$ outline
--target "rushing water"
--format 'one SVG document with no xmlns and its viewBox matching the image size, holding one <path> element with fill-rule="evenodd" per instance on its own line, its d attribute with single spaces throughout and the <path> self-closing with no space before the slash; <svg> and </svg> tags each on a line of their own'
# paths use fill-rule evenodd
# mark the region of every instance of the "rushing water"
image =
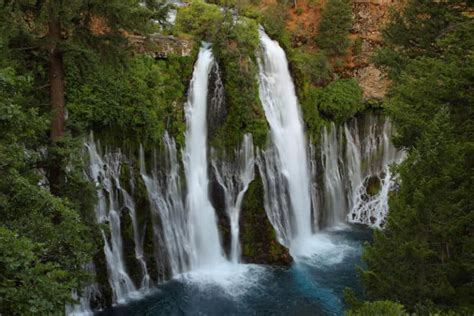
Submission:
<svg viewBox="0 0 474 316">
<path fill-rule="evenodd" d="M 189 231 L 192 251 L 191 264 L 193 268 L 210 267 L 225 261 L 220 242 L 215 211 L 209 199 L 208 185 L 209 187 L 207 152 L 207 123 L 206 118 L 207 114 L 208 78 L 214 61 L 210 46 L 204 46 L 200 50 L 193 74 L 188 101 L 185 107 L 187 127 L 184 157 L 184 164 L 188 191 L 186 204 L 189 214 Z"/>
<path fill-rule="evenodd" d="M 119 195 L 122 194 L 126 198 L 128 195 L 121 185 L 119 177 L 120 175 L 120 165 L 122 157 L 121 152 L 113 153 L 107 153 L 101 157 L 91 134 L 91 138 L 87 146 L 90 158 L 89 178 L 96 184 L 98 198 L 99 200 L 96 206 L 96 219 L 99 224 L 108 221 L 110 232 L 110 242 L 103 230 L 101 232 L 104 242 L 104 250 L 107 266 L 109 283 L 113 293 L 113 299 L 114 303 L 122 303 L 126 301 L 129 296 L 133 296 L 137 290 L 133 282 L 129 276 L 124 262 L 120 214 L 123 210 L 119 202 Z M 140 243 L 136 239 L 135 243 Z"/>
<path fill-rule="evenodd" d="M 231 162 L 224 160 L 213 159 L 212 163 L 216 176 L 218 182 L 224 191 L 226 212 L 230 222 L 231 233 L 230 258 L 231 262 L 236 263 L 240 262 L 240 256 L 239 225 L 240 213 L 244 196 L 248 188 L 250 183 L 254 178 L 254 168 L 255 164 L 254 153 L 254 148 L 251 134 L 245 134 L 241 148 L 237 150 L 234 156 L 234 161 Z"/>
<path fill-rule="evenodd" d="M 304 247 L 304 240 L 312 235 L 311 214 L 311 204 L 310 171 L 307 156 L 307 146 L 301 116 L 293 82 L 288 68 L 288 64 L 285 53 L 276 41 L 272 40 L 260 29 L 260 37 L 262 52 L 259 64 L 259 93 L 267 120 L 270 126 L 272 138 L 272 148 L 264 152 L 259 164 L 266 187 L 266 209 L 281 240 L 293 250 Z"/>
<path fill-rule="evenodd" d="M 330 231 L 319 235 L 319 256 L 307 261 L 299 262 L 288 268 L 272 266 L 240 265 L 231 276 L 227 275 L 220 279 L 211 275 L 199 275 L 187 274 L 158 286 L 151 295 L 139 301 L 105 310 L 97 315 L 220 315 L 343 315 L 344 310 L 342 292 L 345 287 L 350 287 L 358 291 L 360 287 L 356 273 L 356 266 L 360 264 L 360 255 L 362 242 L 370 238 L 370 230 L 352 226 L 349 230 Z"/>
</svg>

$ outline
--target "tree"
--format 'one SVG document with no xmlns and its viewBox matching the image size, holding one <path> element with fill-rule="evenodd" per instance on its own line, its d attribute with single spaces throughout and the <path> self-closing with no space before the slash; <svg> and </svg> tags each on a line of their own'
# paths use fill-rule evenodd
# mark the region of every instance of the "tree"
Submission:
<svg viewBox="0 0 474 316">
<path fill-rule="evenodd" d="M 327 53 L 333 56 L 340 56 L 345 54 L 350 43 L 348 38 L 349 32 L 352 26 L 352 13 L 351 2 L 347 0 L 328 0 L 322 12 L 320 21 L 318 34 L 316 40 L 317 45 L 322 49 L 327 51 Z"/>
<path fill-rule="evenodd" d="M 397 128 L 395 143 L 407 151 L 407 159 L 397 169 L 399 190 L 390 200 L 390 210 L 386 230 L 375 232 L 373 244 L 366 247 L 363 255 L 368 267 L 362 272 L 366 296 L 372 300 L 388 299 L 402 303 L 408 311 L 424 314 L 453 310 L 462 314 L 473 313 L 474 251 L 473 231 L 474 215 L 474 197 L 472 193 L 474 174 L 474 76 L 474 38 L 474 20 L 447 2 L 437 2 L 437 15 L 429 23 L 425 19 L 413 20 L 406 31 L 389 38 L 393 55 L 400 52 L 403 57 L 403 63 L 398 63 L 399 59 L 386 59 L 384 65 L 392 72 L 394 81 L 388 102 L 388 110 Z M 426 24 L 445 27 L 437 31 L 438 36 L 425 35 L 425 41 L 417 37 Z M 408 2 L 407 8 L 413 8 L 418 4 L 423 7 L 424 2 L 413 0 Z M 443 20 L 448 14 L 451 18 L 449 23 L 441 22 L 435 19 Z M 393 22 L 389 26 L 393 31 Z M 408 43 L 419 43 L 412 46 Z"/>
<path fill-rule="evenodd" d="M 59 145 L 65 133 L 65 116 L 66 112 L 65 93 L 64 55 L 71 51 L 79 49 L 91 49 L 105 53 L 121 51 L 128 47 L 125 35 L 129 32 L 136 32 L 147 33 L 153 29 L 152 19 L 163 15 L 162 6 L 157 5 L 157 1 L 145 1 L 144 6 L 139 0 L 117 0 L 103 1 L 97 0 L 87 1 L 83 0 L 65 1 L 60 0 L 40 1 L 0 1 L 3 11 L 4 24 L 8 23 L 14 26 L 8 30 L 16 29 L 14 35 L 10 35 L 8 45 L 13 50 L 24 50 L 40 56 L 40 60 L 35 63 L 36 67 L 43 62 L 41 66 L 47 70 L 47 78 L 43 78 L 47 83 L 49 90 L 47 97 L 51 112 L 50 135 L 50 141 L 53 146 Z M 60 192 L 62 174 L 61 163 L 56 160 L 49 169 L 49 180 L 51 191 L 58 196 Z M 32 56 L 27 54 L 26 58 L 31 60 Z"/>
<path fill-rule="evenodd" d="M 465 5 L 469 5 L 469 1 L 457 0 L 445 1 L 427 0 L 410 0 L 400 9 L 393 9 L 390 14 L 390 19 L 387 25 L 382 32 L 384 45 L 375 57 L 376 64 L 386 70 L 387 70 L 392 79 L 396 78 L 411 59 L 424 56 L 427 57 L 434 57 L 439 56 L 442 52 L 437 43 L 438 39 L 451 28 L 466 19 L 462 12 L 470 11 Z"/>
<path fill-rule="evenodd" d="M 17 74 L 11 66 L 3 66 L 4 59 L 0 64 L 0 144 L 0 269 L 2 271 L 0 281 L 0 313 L 7 315 L 34 314 L 52 314 L 63 310 L 65 302 L 72 302 L 71 294 L 73 290 L 79 290 L 88 280 L 88 276 L 81 267 L 92 260 L 92 243 L 93 235 L 71 203 L 54 196 L 39 184 L 44 182 L 42 173 L 37 166 L 42 161 L 41 138 L 48 128 L 47 117 L 38 113 L 36 109 L 30 108 L 30 94 L 33 90 L 31 76 Z"/>
</svg>

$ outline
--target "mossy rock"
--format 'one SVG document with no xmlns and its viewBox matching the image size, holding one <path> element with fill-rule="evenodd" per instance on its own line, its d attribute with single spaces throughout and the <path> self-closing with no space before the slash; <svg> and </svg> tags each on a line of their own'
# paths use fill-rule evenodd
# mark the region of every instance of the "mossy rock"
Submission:
<svg viewBox="0 0 474 316">
<path fill-rule="evenodd" d="M 264 208 L 263 199 L 264 192 L 262 182 L 258 173 L 254 180 L 250 185 L 243 202 L 240 224 L 242 252 L 243 261 L 249 263 L 268 264 L 289 265 L 292 261 L 289 250 L 278 242 L 274 229 L 269 221 Z"/>
<path fill-rule="evenodd" d="M 366 181 L 366 192 L 368 196 L 374 196 L 378 194 L 380 192 L 381 188 L 381 181 L 379 177 L 375 176 L 370 176 Z"/>
</svg>

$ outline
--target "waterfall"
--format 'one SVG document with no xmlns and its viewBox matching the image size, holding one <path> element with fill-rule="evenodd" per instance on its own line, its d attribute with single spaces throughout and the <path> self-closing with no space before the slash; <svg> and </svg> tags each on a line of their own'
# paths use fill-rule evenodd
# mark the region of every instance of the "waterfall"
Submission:
<svg viewBox="0 0 474 316">
<path fill-rule="evenodd" d="M 321 158 L 323 166 L 324 180 L 324 196 L 326 216 L 326 226 L 334 226 L 344 222 L 347 209 L 344 186 L 341 171 L 341 154 L 340 146 L 341 142 L 338 138 L 337 130 L 333 122 L 329 131 L 325 126 L 322 133 Z"/>
<path fill-rule="evenodd" d="M 241 148 L 235 152 L 234 161 L 221 160 L 220 162 L 216 159 L 212 159 L 212 163 L 215 173 L 217 181 L 224 191 L 225 205 L 227 215 L 230 221 L 231 235 L 231 243 L 230 258 L 231 262 L 236 263 L 240 262 L 240 254 L 241 252 L 239 238 L 239 221 L 241 208 L 244 196 L 248 188 L 250 183 L 254 178 L 254 168 L 255 164 L 254 153 L 254 148 L 251 134 L 245 134 Z"/>
<path fill-rule="evenodd" d="M 324 226 L 331 227 L 339 225 L 347 221 L 377 227 L 383 227 L 388 210 L 388 201 L 389 193 L 393 186 L 393 181 L 389 166 L 393 163 L 400 163 L 404 156 L 403 152 L 398 151 L 391 142 L 392 126 L 389 120 L 383 117 L 369 114 L 363 120 L 353 119 L 342 126 L 338 129 L 333 123 L 328 127 L 323 128 L 321 134 L 321 156 L 323 179 L 320 191 L 323 200 Z M 369 187 L 379 185 L 378 191 L 373 195 L 368 193 Z"/>
<path fill-rule="evenodd" d="M 351 206 L 348 218 L 350 222 L 359 223 L 380 228 L 384 226 L 389 207 L 388 203 L 389 193 L 393 186 L 392 174 L 389 167 L 394 163 L 399 163 L 405 158 L 405 153 L 396 149 L 391 142 L 392 126 L 389 120 L 385 119 L 382 130 L 377 132 L 378 125 L 373 116 L 369 120 L 369 133 L 362 143 L 350 150 L 348 149 L 348 158 L 353 157 L 351 165 L 352 173 L 356 175 L 350 185 L 351 195 Z M 374 195 L 369 195 L 367 188 L 372 178 L 379 182 L 379 191 Z M 356 145 L 359 139 L 350 137 Z M 362 164 L 363 160 L 369 167 L 363 168 Z M 356 129 L 352 134 L 358 137 Z M 350 136 L 349 128 L 346 133 Z M 352 145 L 348 141 L 348 147 Z"/>
<path fill-rule="evenodd" d="M 98 283 L 91 283 L 84 288 L 79 296 L 75 290 L 72 294 L 73 299 L 78 301 L 80 303 L 74 305 L 66 304 L 65 309 L 65 315 L 86 316 L 93 315 L 93 311 L 91 305 L 92 301 L 96 301 L 100 299 L 102 295 Z M 95 265 L 92 263 L 85 265 L 84 269 L 88 272 L 94 275 L 96 274 Z"/>
<path fill-rule="evenodd" d="M 143 238 L 145 236 L 140 235 L 140 231 L 136 212 L 135 203 L 132 196 L 127 191 L 120 187 L 124 201 L 124 205 L 129 211 L 130 216 L 132 223 L 133 234 L 134 240 L 135 250 L 135 257 L 139 262 L 142 273 L 142 279 L 140 289 L 145 291 L 149 289 L 151 284 L 151 279 L 148 273 L 147 265 L 144 257 L 143 246 L 144 241 Z M 130 179 L 130 186 L 132 189 L 132 194 L 135 187 L 134 178 L 132 173 Z"/>
<path fill-rule="evenodd" d="M 291 248 L 299 247 L 300 241 L 312 235 L 310 172 L 307 155 L 307 149 L 302 120 L 294 85 L 288 67 L 288 63 L 283 49 L 266 35 L 263 30 L 260 30 L 260 37 L 262 52 L 259 62 L 259 93 L 267 120 L 270 126 L 273 146 L 259 157 L 259 164 L 266 194 L 265 203 L 267 213 L 279 236 L 283 243 Z"/>
<path fill-rule="evenodd" d="M 355 125 L 351 128 L 346 122 L 344 125 L 344 135 L 346 139 L 346 148 L 347 174 L 349 182 L 349 209 L 353 208 L 358 195 L 360 194 L 358 189 L 362 183 L 361 157 L 360 146 L 359 133 L 357 125 L 357 121 L 355 119 Z"/>
<path fill-rule="evenodd" d="M 204 45 L 200 50 L 194 69 L 188 100 L 185 106 L 186 121 L 187 125 L 184 155 L 184 165 L 187 187 L 186 207 L 189 213 L 189 221 L 188 225 L 191 243 L 191 268 L 211 267 L 225 261 L 222 250 L 217 225 L 215 211 L 209 199 L 209 188 L 207 152 L 207 122 L 206 117 L 209 76 L 214 60 L 211 50 L 208 45 Z"/>
<path fill-rule="evenodd" d="M 98 152 L 97 147 L 91 134 L 90 141 L 86 144 L 90 157 L 89 176 L 96 186 L 99 201 L 96 207 L 96 218 L 98 223 L 109 223 L 110 233 L 110 243 L 106 236 L 105 231 L 101 231 L 104 242 L 104 250 L 107 266 L 109 283 L 112 290 L 114 303 L 122 303 L 135 293 L 137 289 L 128 274 L 124 260 L 120 220 L 120 213 L 123 211 L 119 204 L 119 194 L 126 191 L 121 187 L 119 178 L 122 155 L 119 152 L 115 153 L 108 153 L 102 156 Z"/>
<path fill-rule="evenodd" d="M 143 148 L 140 149 L 140 169 L 141 176 L 144 181 L 147 191 L 153 220 L 153 228 L 155 239 L 160 239 L 157 237 L 162 231 L 167 258 L 154 258 L 157 260 L 168 260 L 166 265 L 170 268 L 171 276 L 175 276 L 181 273 L 189 270 L 188 257 L 190 246 L 187 230 L 187 216 L 182 197 L 180 171 L 176 150 L 176 145 L 173 139 L 166 133 L 163 139 L 165 147 L 165 163 L 160 174 L 156 160 L 152 174 L 148 175 L 146 172 Z M 161 221 L 160 223 L 155 219 L 159 217 Z M 154 244 L 157 247 L 161 246 Z"/>
</svg>

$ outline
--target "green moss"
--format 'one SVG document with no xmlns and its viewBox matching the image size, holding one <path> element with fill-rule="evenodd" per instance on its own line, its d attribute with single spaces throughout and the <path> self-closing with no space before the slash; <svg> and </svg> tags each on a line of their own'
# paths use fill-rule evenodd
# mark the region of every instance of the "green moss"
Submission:
<svg viewBox="0 0 474 316">
<path fill-rule="evenodd" d="M 369 178 L 366 187 L 366 191 L 369 196 L 374 196 L 378 194 L 380 192 L 381 188 L 381 182 L 379 178 L 375 176 Z"/>
<path fill-rule="evenodd" d="M 280 244 L 277 240 L 274 228 L 269 221 L 265 211 L 263 203 L 263 187 L 260 176 L 258 174 L 255 179 L 250 185 L 243 202 L 241 220 L 241 236 L 242 254 L 244 261 L 254 263 L 277 264 L 289 264 L 291 261 L 288 250 Z"/>
<path fill-rule="evenodd" d="M 257 77 L 258 69 L 255 55 L 259 45 L 258 25 L 255 20 L 240 17 L 238 22 L 226 21 L 223 26 L 225 37 L 215 42 L 214 52 L 219 62 L 224 85 L 227 116 L 223 124 L 211 138 L 211 144 L 218 148 L 235 148 L 242 140 L 244 133 L 253 133 L 254 143 L 258 146 L 264 146 L 267 140 L 268 127 L 259 97 Z M 233 19 L 230 15 L 227 19 Z"/>
<path fill-rule="evenodd" d="M 259 47 L 258 23 L 253 19 L 241 16 L 235 22 L 232 13 L 228 10 L 221 11 L 218 6 L 195 0 L 187 7 L 179 10 L 177 18 L 177 29 L 191 34 L 198 40 L 203 40 L 213 43 L 213 50 L 215 57 L 219 64 L 224 86 L 227 115 L 221 125 L 217 127 L 214 135 L 210 135 L 210 142 L 212 146 L 222 150 L 233 148 L 241 143 L 244 133 L 253 133 L 255 145 L 262 146 L 267 142 L 267 125 L 263 110 L 259 100 L 257 76 L 258 69 L 255 54 Z"/>
</svg>

